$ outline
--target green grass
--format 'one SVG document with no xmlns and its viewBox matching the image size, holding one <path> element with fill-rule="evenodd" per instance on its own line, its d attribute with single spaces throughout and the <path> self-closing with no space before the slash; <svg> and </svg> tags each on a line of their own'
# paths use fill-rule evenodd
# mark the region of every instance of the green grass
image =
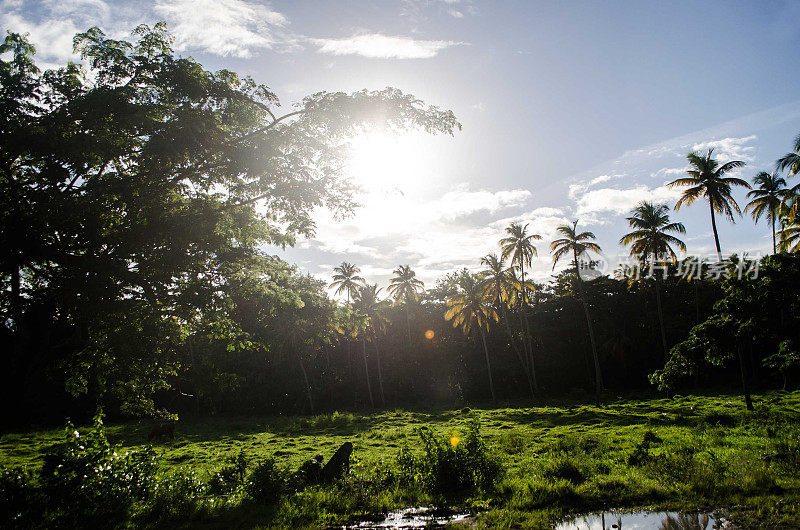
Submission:
<svg viewBox="0 0 800 530">
<path fill-rule="evenodd" d="M 271 456 L 292 471 L 319 452 L 327 459 L 345 440 L 355 443 L 352 477 L 331 486 L 316 486 L 291 494 L 272 506 L 253 506 L 233 498 L 212 500 L 194 515 L 190 526 L 316 526 L 372 516 L 397 507 L 427 505 L 435 500 L 417 487 L 386 480 L 383 474 L 392 469 L 401 447 L 420 448 L 419 427 L 428 427 L 443 436 L 464 432 L 468 421 L 478 420 L 488 448 L 499 457 L 506 470 L 495 491 L 480 493 L 454 501 L 458 508 L 479 511 L 478 526 L 546 527 L 564 515 L 611 508 L 647 508 L 692 510 L 725 509 L 740 523 L 800 526 L 800 391 L 790 393 L 774 392 L 755 396 L 756 413 L 745 412 L 741 398 L 734 395 L 676 397 L 672 399 L 617 399 L 600 407 L 568 401 L 551 401 L 539 406 L 431 411 L 392 411 L 369 414 L 337 413 L 306 417 L 246 417 L 179 421 L 175 441 L 155 445 L 164 472 L 189 467 L 204 481 L 242 450 L 251 460 Z M 47 452 L 64 437 L 61 429 L 4 434 L 0 440 L 0 463 L 36 469 Z M 128 449 L 145 448 L 150 423 L 134 422 L 107 426 L 108 439 Z"/>
</svg>

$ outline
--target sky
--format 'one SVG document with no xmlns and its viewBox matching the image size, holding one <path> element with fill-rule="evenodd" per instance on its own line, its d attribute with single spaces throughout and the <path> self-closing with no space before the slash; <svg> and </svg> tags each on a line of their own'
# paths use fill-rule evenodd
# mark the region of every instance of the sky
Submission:
<svg viewBox="0 0 800 530">
<path fill-rule="evenodd" d="M 429 287 L 444 273 L 464 267 L 476 269 L 481 256 L 495 250 L 509 222 L 529 223 L 529 230 L 542 235 L 532 273 L 541 282 L 553 273 L 548 249 L 557 225 L 578 219 L 580 228 L 594 232 L 609 263 L 627 253 L 617 242 L 626 231 L 628 211 L 643 199 L 674 205 L 680 191 L 664 185 L 684 172 L 687 152 L 713 147 L 720 160 L 743 160 L 748 164 L 737 174 L 748 181 L 760 170 L 773 170 L 775 159 L 789 151 L 800 129 L 800 1 L 598 2 L 437 0 L 357 1 L 162 0 L 129 2 L 98 0 L 0 0 L 0 28 L 30 34 L 40 66 L 53 67 L 75 59 L 70 43 L 74 34 L 96 25 L 115 38 L 126 38 L 137 24 L 165 20 L 175 36 L 177 53 L 193 57 L 211 70 L 226 68 L 249 76 L 275 90 L 285 109 L 312 92 L 397 87 L 429 103 L 453 110 L 464 128 L 452 137 L 411 132 L 396 138 L 370 133 L 354 139 L 347 173 L 361 189 L 357 197 L 362 206 L 350 218 L 338 220 L 325 210 L 316 211 L 317 234 L 289 249 L 267 249 L 324 280 L 342 260 L 357 264 L 367 280 L 385 286 L 395 266 L 409 263 Z M 723 252 L 767 253 L 772 248 L 769 227 L 746 218 L 718 221 Z M 685 223 L 689 254 L 710 256 L 714 251 L 707 206 L 696 204 L 672 213 L 673 220 Z M 746 191 L 734 194 L 743 209 Z"/>
</svg>

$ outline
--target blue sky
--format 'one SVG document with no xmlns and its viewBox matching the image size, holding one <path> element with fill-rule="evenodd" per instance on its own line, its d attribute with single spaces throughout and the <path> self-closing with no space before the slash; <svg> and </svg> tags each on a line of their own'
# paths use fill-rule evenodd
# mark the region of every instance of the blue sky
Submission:
<svg viewBox="0 0 800 530">
<path fill-rule="evenodd" d="M 402 138 L 364 137 L 354 143 L 353 177 L 364 189 L 361 208 L 352 218 L 337 222 L 326 212 L 318 212 L 318 236 L 291 249 L 275 252 L 322 278 L 343 259 L 360 264 L 368 280 L 384 284 L 396 264 L 411 263 L 427 283 L 452 268 L 477 267 L 479 256 L 491 250 L 510 220 L 526 221 L 544 237 L 534 273 L 542 280 L 551 272 L 546 249 L 556 224 L 578 217 L 585 228 L 594 231 L 609 256 L 617 256 L 626 212 L 642 198 L 674 204 L 676 192 L 663 186 L 682 172 L 687 151 L 714 146 L 721 158 L 741 158 L 749 164 L 740 174 L 748 179 L 788 151 L 800 128 L 800 24 L 800 2 L 595 2 L 566 2 L 439 0 L 359 2 L 221 0 L 116 2 L 100 0 L 1 1 L 0 27 L 30 33 L 44 65 L 58 65 L 71 58 L 71 36 L 94 24 L 116 37 L 125 37 L 136 24 L 166 20 L 177 37 L 176 48 L 212 69 L 225 67 L 251 76 L 274 89 L 286 106 L 312 92 L 396 86 L 436 105 L 453 109 L 465 128 L 453 138 L 412 134 Z M 771 243 L 767 227 L 743 217 L 734 226 L 722 220 L 720 237 L 726 251 L 767 252 Z M 672 214 L 686 225 L 689 251 L 706 254 L 713 248 L 707 209 L 699 204 Z M 744 207 L 744 192 L 736 195 Z"/>
</svg>

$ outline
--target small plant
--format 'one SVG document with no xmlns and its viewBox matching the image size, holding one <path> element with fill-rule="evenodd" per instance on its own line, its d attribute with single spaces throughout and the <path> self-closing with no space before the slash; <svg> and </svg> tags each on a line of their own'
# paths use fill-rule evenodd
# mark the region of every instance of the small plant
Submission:
<svg viewBox="0 0 800 530">
<path fill-rule="evenodd" d="M 287 488 L 287 474 L 286 470 L 279 468 L 273 459 L 265 459 L 257 464 L 247 478 L 243 487 L 246 497 L 255 502 L 267 504 L 278 501 Z"/>
<path fill-rule="evenodd" d="M 642 442 L 639 443 L 634 450 L 628 457 L 628 464 L 634 466 L 640 466 L 650 461 L 652 457 L 650 450 L 651 446 L 662 443 L 663 440 L 656 435 L 653 431 L 647 430 L 644 435 Z"/>
<path fill-rule="evenodd" d="M 32 474 L 22 469 L 16 469 L 0 468 L 0 526 L 7 528 L 28 527 L 39 526 L 35 524 L 41 515 L 39 508 L 43 502 L 40 491 L 35 487 Z"/>
<path fill-rule="evenodd" d="M 209 489 L 212 494 L 230 494 L 243 484 L 245 479 L 247 468 L 247 459 L 242 447 L 236 457 L 228 457 L 224 466 L 209 479 Z"/>
<path fill-rule="evenodd" d="M 406 481 L 419 480 L 426 490 L 436 495 L 447 496 L 458 495 L 479 489 L 486 491 L 493 489 L 497 480 L 502 474 L 502 466 L 494 456 L 490 455 L 480 434 L 480 428 L 477 422 L 471 422 L 468 427 L 466 435 L 462 438 L 454 432 L 443 438 L 437 437 L 431 430 L 424 428 L 419 431 L 423 447 L 423 454 L 414 456 L 407 448 L 398 455 L 397 466 Z"/>
<path fill-rule="evenodd" d="M 576 485 L 583 483 L 587 478 L 587 474 L 570 458 L 565 456 L 561 456 L 553 460 L 548 462 L 543 469 L 543 476 L 549 479 L 554 480 L 562 479 Z"/>
<path fill-rule="evenodd" d="M 66 440 L 55 453 L 46 456 L 41 473 L 41 483 L 44 493 L 48 498 L 48 506 L 56 519 L 63 519 L 73 524 L 95 521 L 107 524 L 111 521 L 124 519 L 135 501 L 145 499 L 154 485 L 156 463 L 154 453 L 150 450 L 124 452 L 109 444 L 105 435 L 102 412 L 95 416 L 93 429 L 82 435 L 71 423 L 67 424 L 65 431 Z"/>
</svg>

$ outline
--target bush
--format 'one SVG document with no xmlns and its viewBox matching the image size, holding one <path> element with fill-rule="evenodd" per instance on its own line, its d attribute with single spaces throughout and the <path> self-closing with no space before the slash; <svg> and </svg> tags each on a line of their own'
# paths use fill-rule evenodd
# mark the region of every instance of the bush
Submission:
<svg viewBox="0 0 800 530">
<path fill-rule="evenodd" d="M 435 495 L 448 496 L 463 494 L 479 489 L 486 491 L 494 489 L 495 483 L 502 474 L 502 466 L 494 456 L 490 455 L 481 436 L 478 422 L 472 422 L 468 426 L 466 435 L 462 441 L 455 433 L 445 438 L 437 438 L 431 430 L 424 428 L 419 430 L 424 452 L 420 455 L 415 455 L 405 447 L 397 458 L 397 467 L 406 482 L 418 480 L 425 490 Z"/>
<path fill-rule="evenodd" d="M 107 526 L 126 517 L 133 503 L 148 496 L 154 484 L 156 463 L 153 450 L 122 452 L 110 445 L 106 438 L 101 413 L 94 418 L 94 427 L 84 436 L 69 422 L 65 428 L 66 440 L 55 453 L 46 455 L 41 474 L 41 483 L 44 494 L 48 497 L 48 507 L 56 520 L 63 520 L 72 526 L 81 523 L 97 522 Z"/>
<path fill-rule="evenodd" d="M 266 504 L 278 501 L 283 493 L 287 488 L 287 474 L 286 470 L 279 468 L 273 459 L 266 459 L 257 464 L 248 477 L 244 485 L 244 492 L 247 498 L 253 501 Z"/>
<path fill-rule="evenodd" d="M 214 474 L 209 481 L 209 489 L 211 494 L 230 494 L 243 484 L 245 479 L 247 468 L 247 459 L 242 448 L 236 457 L 227 457 L 225 466 Z"/>
<path fill-rule="evenodd" d="M 203 497 L 208 489 L 193 470 L 181 469 L 162 478 L 156 483 L 153 494 L 149 501 L 146 512 L 147 518 L 162 521 L 167 520 L 186 519 L 199 510 L 203 502 Z"/>
<path fill-rule="evenodd" d="M 37 522 L 41 515 L 40 508 L 44 503 L 39 490 L 34 486 L 32 474 L 22 469 L 14 469 L 0 468 L 0 527 L 10 528 L 38 526 Z"/>
</svg>

